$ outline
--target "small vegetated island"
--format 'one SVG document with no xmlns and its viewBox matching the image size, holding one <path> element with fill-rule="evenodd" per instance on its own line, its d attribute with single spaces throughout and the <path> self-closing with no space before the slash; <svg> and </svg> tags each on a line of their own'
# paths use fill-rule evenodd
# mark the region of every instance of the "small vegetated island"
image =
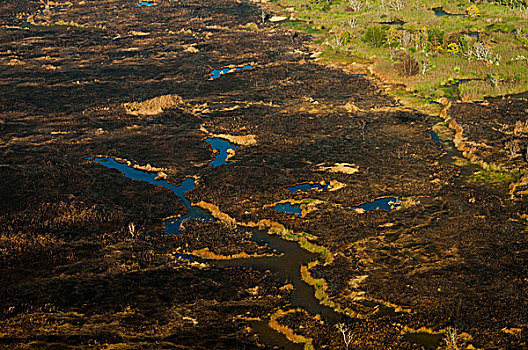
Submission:
<svg viewBox="0 0 528 350">
<path fill-rule="evenodd" d="M 528 348 L 528 9 L 526 1 L 324 0 L 164 0 L 146 1 L 112 0 L 0 0 L 0 327 L 0 348 L 123 349 L 518 349 Z"/>
</svg>

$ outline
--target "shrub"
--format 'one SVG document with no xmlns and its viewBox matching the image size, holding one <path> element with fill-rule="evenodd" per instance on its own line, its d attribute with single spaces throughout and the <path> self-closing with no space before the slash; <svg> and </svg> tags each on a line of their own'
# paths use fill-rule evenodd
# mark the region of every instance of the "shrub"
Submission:
<svg viewBox="0 0 528 350">
<path fill-rule="evenodd" d="M 309 0 L 310 5 L 315 6 L 320 6 L 324 7 L 329 5 L 331 2 L 331 0 Z"/>
<path fill-rule="evenodd" d="M 427 33 L 429 42 L 430 42 L 432 47 L 435 48 L 444 44 L 444 40 L 445 32 L 438 29 L 429 29 Z"/>
<path fill-rule="evenodd" d="M 340 36 L 342 44 L 345 45 L 347 45 L 354 36 L 354 35 L 347 31 L 343 31 Z"/>
<path fill-rule="evenodd" d="M 528 44 L 528 28 L 523 28 L 521 29 L 516 29 L 516 36 L 515 34 L 516 39 L 520 41 L 523 44 Z"/>
<path fill-rule="evenodd" d="M 393 0 L 389 2 L 388 5 L 391 9 L 398 12 L 404 9 L 406 2 L 405 0 Z"/>
<path fill-rule="evenodd" d="M 485 80 L 489 85 L 493 87 L 497 87 L 498 86 L 500 81 L 499 76 L 495 74 L 489 73 L 488 75 L 487 73 Z"/>
<path fill-rule="evenodd" d="M 357 12 L 361 10 L 362 9 L 364 5 L 362 0 L 348 0 L 349 4 L 352 9 Z"/>
<path fill-rule="evenodd" d="M 386 42 L 387 38 L 387 29 L 384 27 L 369 27 L 366 32 L 362 40 L 367 43 L 370 43 L 372 46 L 379 47 L 383 46 Z"/>
</svg>

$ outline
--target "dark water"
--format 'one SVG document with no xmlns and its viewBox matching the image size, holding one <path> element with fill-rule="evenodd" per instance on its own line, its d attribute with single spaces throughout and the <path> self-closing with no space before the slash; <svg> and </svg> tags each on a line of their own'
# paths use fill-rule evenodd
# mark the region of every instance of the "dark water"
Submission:
<svg viewBox="0 0 528 350">
<path fill-rule="evenodd" d="M 184 195 L 189 191 L 195 189 L 195 180 L 192 178 L 187 178 L 178 186 L 170 184 L 167 180 L 157 179 L 157 173 L 151 173 L 130 167 L 126 164 L 117 162 L 115 159 L 109 158 L 102 158 L 96 157 L 92 160 L 108 168 L 119 170 L 126 177 L 138 181 L 142 181 L 157 186 L 161 186 L 170 190 L 178 197 L 182 200 L 183 204 L 187 207 L 191 206 L 190 202 Z"/>
<path fill-rule="evenodd" d="M 272 209 L 278 211 L 296 215 L 300 217 L 302 216 L 302 210 L 300 205 L 298 204 L 293 205 L 290 203 L 279 203 L 272 207 Z"/>
<path fill-rule="evenodd" d="M 190 254 L 179 254 L 177 253 L 173 255 L 176 260 L 193 261 L 194 261 L 194 256 Z"/>
<path fill-rule="evenodd" d="M 425 332 L 420 332 L 416 333 L 407 333 L 403 335 L 403 338 L 411 342 L 422 345 L 426 349 L 437 349 L 440 344 L 442 340 L 442 335 L 438 334 L 433 334 Z"/>
<path fill-rule="evenodd" d="M 228 150 L 235 150 L 239 147 L 231 145 L 228 141 L 218 138 L 207 138 L 205 141 L 209 144 L 212 149 L 220 152 L 216 156 L 214 160 L 209 163 L 214 168 L 218 166 L 232 164 L 232 162 L 227 162 L 228 154 Z"/>
<path fill-rule="evenodd" d="M 304 350 L 304 344 L 294 343 L 288 340 L 285 335 L 282 334 L 269 327 L 268 321 L 264 320 L 254 320 L 249 322 L 252 329 L 259 334 L 260 340 L 266 344 L 279 347 L 280 349 L 289 350 Z"/>
<path fill-rule="evenodd" d="M 391 211 L 395 209 L 401 205 L 397 198 L 391 197 L 387 197 L 385 198 L 380 198 L 375 200 L 371 202 L 367 202 L 359 206 L 355 207 L 351 207 L 348 209 L 362 209 L 366 211 L 379 210 Z"/>
<path fill-rule="evenodd" d="M 427 130 L 426 133 L 430 135 L 433 141 L 438 144 L 441 145 L 442 149 L 444 149 L 445 151 L 444 143 L 433 130 Z"/>
<path fill-rule="evenodd" d="M 167 219 L 164 221 L 165 227 L 165 231 L 164 229 L 165 234 L 182 234 L 184 233 L 181 229 L 187 221 L 191 220 L 214 221 L 214 218 L 210 214 L 210 213 L 206 211 L 199 207 L 194 206 L 190 206 L 186 214 L 176 219 Z"/>
<path fill-rule="evenodd" d="M 436 7 L 432 9 L 434 11 L 434 15 L 438 17 L 445 17 L 443 16 L 451 17 L 462 16 L 466 16 L 463 14 L 456 14 L 448 13 L 442 8 L 444 7 Z"/>
<path fill-rule="evenodd" d="M 322 185 L 318 183 L 315 184 L 305 183 L 297 185 L 293 186 L 284 188 L 286 190 L 290 192 L 291 193 L 293 193 L 297 191 L 308 191 L 313 189 L 320 190 L 325 190 L 330 186 L 327 184 Z"/>
<path fill-rule="evenodd" d="M 381 24 L 392 25 L 405 25 L 403 24 L 407 23 L 402 20 L 397 20 L 399 19 L 395 20 L 382 22 L 378 22 Z"/>
<path fill-rule="evenodd" d="M 280 236 L 270 235 L 266 231 L 245 228 L 252 234 L 252 240 L 259 242 L 265 243 L 273 249 L 284 254 L 278 256 L 243 259 L 236 259 L 210 262 L 216 266 L 223 267 L 248 267 L 263 270 L 272 270 L 278 278 L 286 283 L 291 283 L 294 287 L 291 299 L 291 303 L 293 307 L 300 307 L 313 314 L 319 314 L 326 321 L 332 323 L 338 323 L 343 317 L 343 316 L 327 306 L 321 305 L 319 301 L 315 296 L 315 291 L 313 287 L 305 283 L 302 279 L 300 269 L 300 265 L 305 265 L 317 259 L 317 255 L 309 252 L 300 247 L 297 242 L 284 240 Z"/>
<path fill-rule="evenodd" d="M 156 179 L 157 173 L 151 173 L 130 167 L 126 164 L 120 163 L 111 158 L 104 158 L 94 157 L 94 161 L 108 168 L 119 170 L 124 176 L 133 180 L 146 182 L 150 184 L 163 187 L 172 191 L 182 202 L 188 209 L 186 214 L 178 218 L 172 218 L 164 220 L 165 228 L 164 232 L 167 234 L 183 234 L 181 227 L 186 221 L 198 219 L 205 221 L 214 221 L 213 217 L 206 211 L 199 207 L 192 206 L 190 200 L 185 197 L 185 194 L 195 188 L 195 182 L 194 178 L 187 178 L 178 186 L 171 184 L 166 180 L 160 179 Z M 236 149 L 237 147 L 224 140 L 215 138 L 205 140 L 210 144 L 211 148 L 220 151 L 210 164 L 214 167 L 227 164 L 231 164 L 231 162 L 227 162 L 227 149 Z"/>
<path fill-rule="evenodd" d="M 435 100 L 429 100 L 429 104 L 437 104 L 441 105 L 441 103 L 440 103 Z"/>
<path fill-rule="evenodd" d="M 230 68 L 223 68 L 221 69 L 214 69 L 210 74 L 210 79 L 214 79 L 213 80 L 218 78 L 222 75 L 227 74 L 230 70 Z"/>
<path fill-rule="evenodd" d="M 292 283 L 294 287 L 291 302 L 294 307 L 298 306 L 314 314 L 319 314 L 330 322 L 334 323 L 339 321 L 341 316 L 332 309 L 320 304 L 316 298 L 314 288 L 303 281 L 301 277 L 300 266 L 315 260 L 317 256 L 301 248 L 297 242 L 287 241 L 277 236 L 270 235 L 264 231 L 240 226 L 237 228 L 250 232 L 254 241 L 265 243 L 283 255 L 270 257 L 237 259 L 222 261 L 210 261 L 213 265 L 221 267 L 247 267 L 265 270 L 272 269 L 284 283 Z M 193 219 L 212 220 L 212 216 L 200 208 L 191 206 L 189 200 L 183 195 L 194 188 L 194 179 L 188 178 L 179 186 L 175 186 L 164 180 L 156 180 L 156 174 L 150 173 L 132 168 L 111 158 L 99 158 L 95 157 L 94 161 L 108 168 L 116 169 L 123 173 L 125 177 L 138 181 L 142 181 L 170 189 L 188 206 L 189 210 L 185 215 L 177 219 L 169 219 L 165 221 L 165 233 L 170 234 L 181 234 L 180 227 L 185 221 Z M 182 254 L 174 256 L 185 260 L 192 257 L 189 255 Z"/>
<path fill-rule="evenodd" d="M 210 76 L 210 80 L 218 79 L 221 76 L 228 73 L 232 72 L 231 68 L 223 68 L 219 69 L 215 69 L 211 71 Z M 233 70 L 236 71 L 241 71 L 250 69 L 254 68 L 250 64 L 234 68 Z"/>
</svg>

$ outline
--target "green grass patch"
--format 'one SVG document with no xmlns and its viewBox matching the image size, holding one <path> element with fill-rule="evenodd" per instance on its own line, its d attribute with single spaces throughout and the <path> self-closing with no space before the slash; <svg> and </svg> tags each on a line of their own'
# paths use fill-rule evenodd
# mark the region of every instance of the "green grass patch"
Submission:
<svg viewBox="0 0 528 350">
<path fill-rule="evenodd" d="M 472 182 L 489 184 L 508 183 L 519 181 L 522 176 L 522 172 L 518 170 L 514 170 L 510 172 L 502 171 L 498 170 L 482 170 L 473 174 L 470 180 Z"/>
</svg>

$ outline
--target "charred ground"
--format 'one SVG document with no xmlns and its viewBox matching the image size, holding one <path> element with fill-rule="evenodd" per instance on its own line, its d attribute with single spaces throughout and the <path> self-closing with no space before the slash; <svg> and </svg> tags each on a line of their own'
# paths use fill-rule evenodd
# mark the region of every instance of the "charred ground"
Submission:
<svg viewBox="0 0 528 350">
<path fill-rule="evenodd" d="M 218 255 L 273 253 L 266 245 L 251 241 L 246 233 L 224 223 L 193 222 L 185 225 L 183 236 L 163 235 L 163 218 L 185 214 L 185 206 L 167 190 L 130 180 L 85 158 L 96 155 L 115 156 L 138 165 L 162 168 L 170 182 L 178 184 L 191 175 L 197 178 L 197 188 L 188 194 L 192 202 L 209 202 L 241 224 L 269 220 L 282 223 L 289 230 L 315 235 L 310 241 L 331 251 L 333 263 L 313 265 L 310 276 L 326 280 L 328 297 L 357 316 L 348 319 L 357 349 L 421 348 L 427 344 L 409 336 L 422 326 L 438 332 L 452 326 L 462 333 L 460 342 L 480 348 L 526 348 L 528 309 L 526 210 L 525 200 L 485 181 L 474 181 L 468 166 L 455 165 L 453 157 L 462 155 L 435 142 L 427 132 L 442 119 L 404 108 L 365 74 L 353 74 L 314 62 L 308 35 L 277 28 L 272 22 L 261 23 L 261 10 L 249 2 L 159 1 L 156 6 L 136 7 L 133 1 L 83 1 L 42 9 L 39 2 L 6 1 L 2 2 L 0 40 L 0 177 L 0 294 L 0 347 L 33 347 L 95 348 L 112 345 L 124 348 L 269 348 L 250 327 L 249 318 L 268 319 L 278 308 L 289 309 L 289 287 L 271 271 L 246 268 L 219 268 L 210 262 L 179 260 L 172 255 L 206 248 Z M 495 124 L 474 119 L 476 115 L 503 116 L 506 132 L 519 120 L 526 124 L 526 100 L 456 105 L 447 112 L 460 123 L 478 125 L 465 130 L 464 138 L 500 149 L 508 136 L 494 136 Z M 315 348 L 343 348 L 336 327 L 300 309 L 277 318 L 277 322 L 313 339 Z M 204 139 L 214 134 L 254 136 L 258 143 L 237 148 L 231 165 L 210 169 L 208 163 L 214 156 Z M 124 104 L 171 94 L 181 96 L 182 102 L 154 115 L 128 115 Z M 384 196 L 399 197 L 404 204 L 400 210 L 359 213 L 348 208 Z M 314 209 L 301 218 L 272 210 L 269 204 L 289 200 L 317 200 Z M 284 188 L 301 182 L 334 182 L 334 190 L 289 193 Z M 249 63 L 255 68 L 208 80 L 211 69 Z M 333 172 L 331 167 L 343 162 L 357 171 Z M 134 223 L 138 233 L 132 237 L 128 224 Z"/>
</svg>

